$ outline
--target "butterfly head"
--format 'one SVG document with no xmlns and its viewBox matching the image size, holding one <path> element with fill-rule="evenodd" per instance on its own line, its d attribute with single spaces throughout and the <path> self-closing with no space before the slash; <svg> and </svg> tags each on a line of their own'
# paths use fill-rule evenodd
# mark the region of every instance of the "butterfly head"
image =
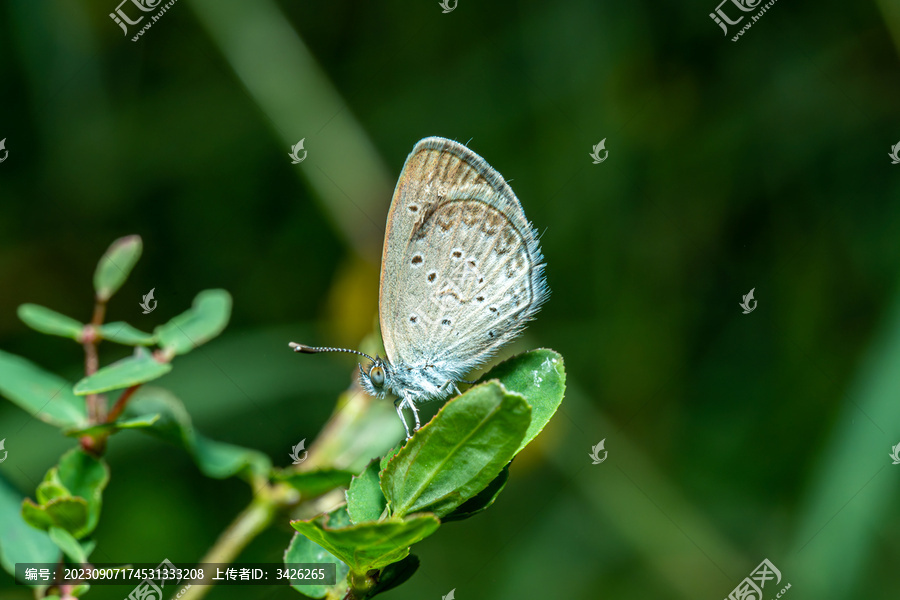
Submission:
<svg viewBox="0 0 900 600">
<path fill-rule="evenodd" d="M 376 355 L 366 371 L 361 364 L 359 366 L 360 376 L 359 380 L 362 387 L 368 394 L 382 399 L 386 394 L 390 377 L 390 365 L 385 361 Z"/>
<path fill-rule="evenodd" d="M 288 345 L 296 352 L 312 354 L 326 352 L 341 352 L 355 354 L 367 358 L 371 363 L 366 370 L 359 364 L 360 377 L 359 379 L 361 387 L 370 395 L 383 399 L 390 388 L 392 369 L 388 361 L 377 356 L 373 357 L 360 351 L 339 348 L 325 347 L 312 347 L 292 342 Z"/>
</svg>

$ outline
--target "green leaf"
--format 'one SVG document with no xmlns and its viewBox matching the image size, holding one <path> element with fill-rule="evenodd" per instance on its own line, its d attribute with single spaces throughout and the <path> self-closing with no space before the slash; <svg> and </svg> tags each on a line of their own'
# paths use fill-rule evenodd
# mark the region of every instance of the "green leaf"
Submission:
<svg viewBox="0 0 900 600">
<path fill-rule="evenodd" d="M 458 507 L 450 513 L 441 518 L 442 523 L 458 520 L 466 519 L 486 509 L 492 505 L 507 483 L 509 476 L 509 465 L 507 464 L 497 477 L 484 489 L 475 496 Z"/>
<path fill-rule="evenodd" d="M 149 414 L 155 414 L 159 416 L 152 425 L 137 430 L 154 436 L 183 447 L 189 452 L 200 469 L 207 476 L 217 478 L 225 478 L 237 475 L 247 478 L 268 476 L 271 469 L 271 462 L 266 455 L 258 451 L 223 442 L 212 440 L 203 436 L 194 428 L 189 415 L 179 399 L 166 390 L 154 387 L 142 387 L 133 395 L 126 408 L 122 418 L 140 418 Z"/>
<path fill-rule="evenodd" d="M 47 423 L 59 427 L 75 427 L 87 425 L 87 418 L 84 406 L 84 399 L 73 394 L 71 383 L 51 373 L 47 372 L 25 359 L 0 350 L 0 393 L 30 414 Z"/>
<path fill-rule="evenodd" d="M 139 235 L 131 235 L 116 240 L 101 258 L 94 274 L 94 286 L 98 300 L 105 302 L 118 290 L 125 281 L 142 253 L 142 241 Z"/>
<path fill-rule="evenodd" d="M 96 394 L 112 390 L 125 388 L 159 378 L 172 370 L 171 364 L 158 362 L 148 353 L 144 352 L 137 355 L 128 357 L 102 368 L 92 375 L 82 379 L 74 386 L 74 393 L 78 395 Z"/>
<path fill-rule="evenodd" d="M 59 557 L 60 551 L 45 532 L 34 528 L 22 518 L 21 511 L 23 496 L 8 483 L 4 478 L 0 477 L 0 564 L 9 574 L 15 574 L 15 563 L 56 563 Z"/>
<path fill-rule="evenodd" d="M 72 494 L 56 478 L 52 481 L 43 481 L 37 486 L 36 493 L 37 500 L 41 504 L 45 504 L 55 499 L 68 497 Z M 55 476 L 56 471 L 51 469 Z"/>
<path fill-rule="evenodd" d="M 435 532 L 440 524 L 439 520 L 432 514 L 411 515 L 405 519 L 393 518 L 378 522 L 370 522 L 339 528 L 330 528 L 330 515 L 321 516 L 309 521 L 292 521 L 291 525 L 302 534 L 348 565 L 356 575 L 365 575 L 369 570 L 382 568 L 401 560 L 409 554 L 409 547 Z"/>
<path fill-rule="evenodd" d="M 99 333 L 102 338 L 119 344 L 134 346 L 147 346 L 156 343 L 156 338 L 154 335 L 141 331 L 127 323 L 122 321 L 105 323 L 98 328 Z"/>
<path fill-rule="evenodd" d="M 200 292 L 193 301 L 192 308 L 175 317 L 165 324 L 156 328 L 155 333 L 160 345 L 175 354 L 183 354 L 190 351 L 218 335 L 226 326 L 230 317 L 232 301 L 230 295 L 227 291 L 219 289 L 213 289 Z"/>
<path fill-rule="evenodd" d="M 66 530 L 51 526 L 48 532 L 50 538 L 63 552 L 69 559 L 79 564 L 87 563 L 87 555 L 76 539 Z"/>
<path fill-rule="evenodd" d="M 95 436 L 103 432 L 113 433 L 123 429 L 134 429 L 153 426 L 160 417 L 159 413 L 152 415 L 146 415 L 138 417 L 125 419 L 120 419 L 113 423 L 104 423 L 96 425 L 77 428 L 72 428 L 64 430 L 64 434 L 70 437 L 80 437 L 86 435 Z"/>
<path fill-rule="evenodd" d="M 46 334 L 59 336 L 79 340 L 84 326 L 83 324 L 72 318 L 37 304 L 23 304 L 18 307 L 18 316 L 28 326 L 35 330 Z"/>
<path fill-rule="evenodd" d="M 563 358 L 553 350 L 539 349 L 520 354 L 500 363 L 479 379 L 478 381 L 499 380 L 507 390 L 522 395 L 532 407 L 531 422 L 516 454 L 536 437 L 540 433 L 561 404 L 565 391 L 565 372 Z"/>
<path fill-rule="evenodd" d="M 389 450 L 381 459 L 380 462 L 380 470 L 383 471 L 391 460 L 395 456 L 399 453 L 402 448 L 402 444 L 401 444 Z"/>
<path fill-rule="evenodd" d="M 354 476 L 346 494 L 348 515 L 352 523 L 357 524 L 362 522 L 378 520 L 384 511 L 386 505 L 386 501 L 379 484 L 379 460 L 373 460 L 359 476 Z"/>
<path fill-rule="evenodd" d="M 102 492 L 109 480 L 109 469 L 105 462 L 86 453 L 79 448 L 74 448 L 61 457 L 58 467 L 58 476 L 61 483 L 72 495 L 86 500 L 89 512 L 87 525 L 84 531 L 72 531 L 76 538 L 81 538 L 93 531 L 99 519 L 102 501 Z"/>
<path fill-rule="evenodd" d="M 416 512 L 429 511 L 442 518 L 487 487 L 516 453 L 530 423 L 531 409 L 522 396 L 508 392 L 499 382 L 490 381 L 472 388 L 446 403 L 432 420 L 415 434 L 387 466 L 382 475 L 381 487 L 394 515 L 401 516 Z"/>
<path fill-rule="evenodd" d="M 253 473 L 260 476 L 264 476 L 269 472 L 271 465 L 269 458 L 261 452 L 224 442 L 213 440 L 195 432 L 193 453 L 196 462 L 207 476 L 215 478 L 226 478 L 244 472 Z"/>
<path fill-rule="evenodd" d="M 22 502 L 22 516 L 25 521 L 34 527 L 45 531 L 52 527 L 59 527 L 74 534 L 85 530 L 89 521 L 89 512 L 86 500 L 79 497 L 69 496 L 52 500 L 46 504 L 38 505 L 28 498 Z"/>
<path fill-rule="evenodd" d="M 337 592 L 347 587 L 346 579 L 349 569 L 346 564 L 317 544 L 297 532 L 293 537 L 284 555 L 284 564 L 297 563 L 336 563 L 336 586 L 315 585 L 292 586 L 296 590 L 311 598 L 324 598 L 333 590 L 332 597 L 341 598 L 345 595 Z"/>
<path fill-rule="evenodd" d="M 415 555 L 409 554 L 407 557 L 400 561 L 387 566 L 378 574 L 376 584 L 368 594 L 368 598 L 372 598 L 378 594 L 385 592 L 400 585 L 409 579 L 419 567 L 420 561 Z"/>
<path fill-rule="evenodd" d="M 347 471 L 335 469 L 322 469 L 313 471 L 299 472 L 288 469 L 274 471 L 273 477 L 278 480 L 283 481 L 301 493 L 303 500 L 314 498 L 336 488 L 349 486 L 354 473 Z"/>
</svg>

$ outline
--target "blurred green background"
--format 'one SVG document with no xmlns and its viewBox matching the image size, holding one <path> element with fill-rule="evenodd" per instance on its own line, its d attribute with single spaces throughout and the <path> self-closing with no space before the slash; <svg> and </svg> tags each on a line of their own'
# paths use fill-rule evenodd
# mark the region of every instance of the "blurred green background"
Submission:
<svg viewBox="0 0 900 600">
<path fill-rule="evenodd" d="M 235 296 L 232 322 L 220 338 L 180 361 L 159 384 L 177 391 L 205 435 L 262 450 L 283 466 L 292 445 L 315 436 L 356 369 L 350 357 L 292 355 L 287 341 L 356 347 L 375 322 L 383 224 L 396 176 L 417 139 L 435 134 L 467 143 L 508 179 L 541 235 L 552 297 L 514 349 L 551 346 L 566 358 L 567 397 L 550 427 L 512 466 L 510 483 L 493 508 L 469 521 L 450 524 L 414 548 L 423 565 L 413 579 L 384 598 L 439 598 L 455 588 L 459 600 L 519 598 L 717 599 L 725 596 L 766 557 L 781 570 L 787 598 L 896 599 L 900 556 L 900 469 L 888 456 L 900 435 L 900 169 L 886 155 L 900 139 L 900 5 L 890 0 L 839 4 L 777 2 L 734 44 L 709 17 L 717 2 L 470 2 L 444 15 L 437 2 L 304 2 L 179 0 L 135 43 L 108 17 L 118 1 L 9 1 L 0 5 L 0 133 L 10 154 L 0 170 L 0 347 L 78 380 L 83 353 L 72 341 L 35 334 L 16 318 L 17 305 L 34 301 L 84 321 L 90 317 L 93 266 L 114 238 L 137 232 L 144 240 L 144 257 L 109 307 L 108 320 L 126 320 L 147 331 L 187 308 L 197 291 L 222 286 Z M 132 431 L 110 440 L 111 474 L 93 560 L 107 562 L 195 562 L 251 497 L 243 481 L 204 479 L 185 453 Z M 6 402 L 0 403 L 0 434 L 9 453 L 0 475 L 27 495 L 72 441 Z M 277 562 L 293 531 L 285 521 L 252 542 L 240 560 Z M 289 588 L 221 587 L 210 598 L 294 598 Z M 1 598 L 31 597 L 2 572 Z M 124 598 L 125 587 L 95 587 L 87 598 Z M 143 316 L 137 303 L 153 287 L 159 309 Z M 587 154 L 604 137 L 610 157 L 596 166 Z M 308 157 L 292 166 L 287 152 L 303 137 Z M 603 438 L 609 459 L 594 466 L 587 454 Z M 746 316 L 738 305 L 752 287 L 759 307 Z M 101 365 L 122 357 L 128 350 L 103 345 Z"/>
</svg>

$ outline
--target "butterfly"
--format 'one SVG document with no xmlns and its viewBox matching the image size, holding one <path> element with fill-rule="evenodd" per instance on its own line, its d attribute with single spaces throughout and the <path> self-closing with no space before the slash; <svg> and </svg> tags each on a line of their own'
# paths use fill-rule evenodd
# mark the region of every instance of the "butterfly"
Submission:
<svg viewBox="0 0 900 600">
<path fill-rule="evenodd" d="M 480 156 L 458 142 L 439 137 L 421 139 L 408 156 L 395 189 L 387 219 L 380 278 L 379 315 L 385 358 L 349 349 L 289 344 L 297 353 L 348 352 L 368 358 L 367 369 L 359 365 L 359 384 L 368 394 L 382 399 L 389 393 L 396 396 L 395 406 L 409 440 L 411 433 L 402 409 L 411 409 L 415 420 L 414 432 L 421 427 L 417 404 L 458 394 L 465 375 L 482 365 L 520 334 L 550 295 L 537 233 L 526 217 L 519 201 L 503 177 Z"/>
</svg>

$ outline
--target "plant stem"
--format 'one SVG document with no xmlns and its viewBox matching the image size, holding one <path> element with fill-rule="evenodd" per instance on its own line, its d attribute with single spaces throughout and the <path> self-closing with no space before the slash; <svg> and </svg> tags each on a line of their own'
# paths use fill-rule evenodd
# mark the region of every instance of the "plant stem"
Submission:
<svg viewBox="0 0 900 600">
<path fill-rule="evenodd" d="M 98 350 L 97 352 L 98 342 L 96 330 L 102 324 L 105 314 L 106 302 L 96 298 L 92 319 L 89 325 L 85 327 L 85 332 L 83 336 L 83 345 L 85 353 L 85 377 L 90 376 L 97 372 L 99 365 Z M 90 424 L 104 423 L 105 419 L 106 406 L 105 397 L 99 394 L 89 394 L 85 401 Z"/>
<path fill-rule="evenodd" d="M 246 546 L 250 541 L 269 526 L 277 510 L 280 506 L 280 502 L 271 493 L 263 493 L 255 498 L 248 507 L 243 510 L 220 536 L 200 562 L 205 563 L 231 563 Z M 185 591 L 179 600 L 198 600 L 206 595 L 214 587 L 211 581 L 209 585 L 194 585 Z"/>
<path fill-rule="evenodd" d="M 97 328 L 102 324 L 105 315 L 106 301 L 96 298 L 91 322 L 84 327 L 82 334 L 82 343 L 85 354 L 85 377 L 95 374 L 99 367 Z M 98 424 L 106 422 L 106 397 L 101 394 L 90 394 L 85 397 L 85 405 L 89 423 Z M 79 441 L 83 450 L 95 456 L 100 456 L 105 452 L 106 438 L 102 437 L 82 436 Z"/>
<path fill-rule="evenodd" d="M 120 396 L 107 416 L 106 422 L 111 423 L 115 421 L 118 418 L 125 408 L 129 399 L 140 386 L 142 384 L 136 384 L 126 389 Z"/>
</svg>

